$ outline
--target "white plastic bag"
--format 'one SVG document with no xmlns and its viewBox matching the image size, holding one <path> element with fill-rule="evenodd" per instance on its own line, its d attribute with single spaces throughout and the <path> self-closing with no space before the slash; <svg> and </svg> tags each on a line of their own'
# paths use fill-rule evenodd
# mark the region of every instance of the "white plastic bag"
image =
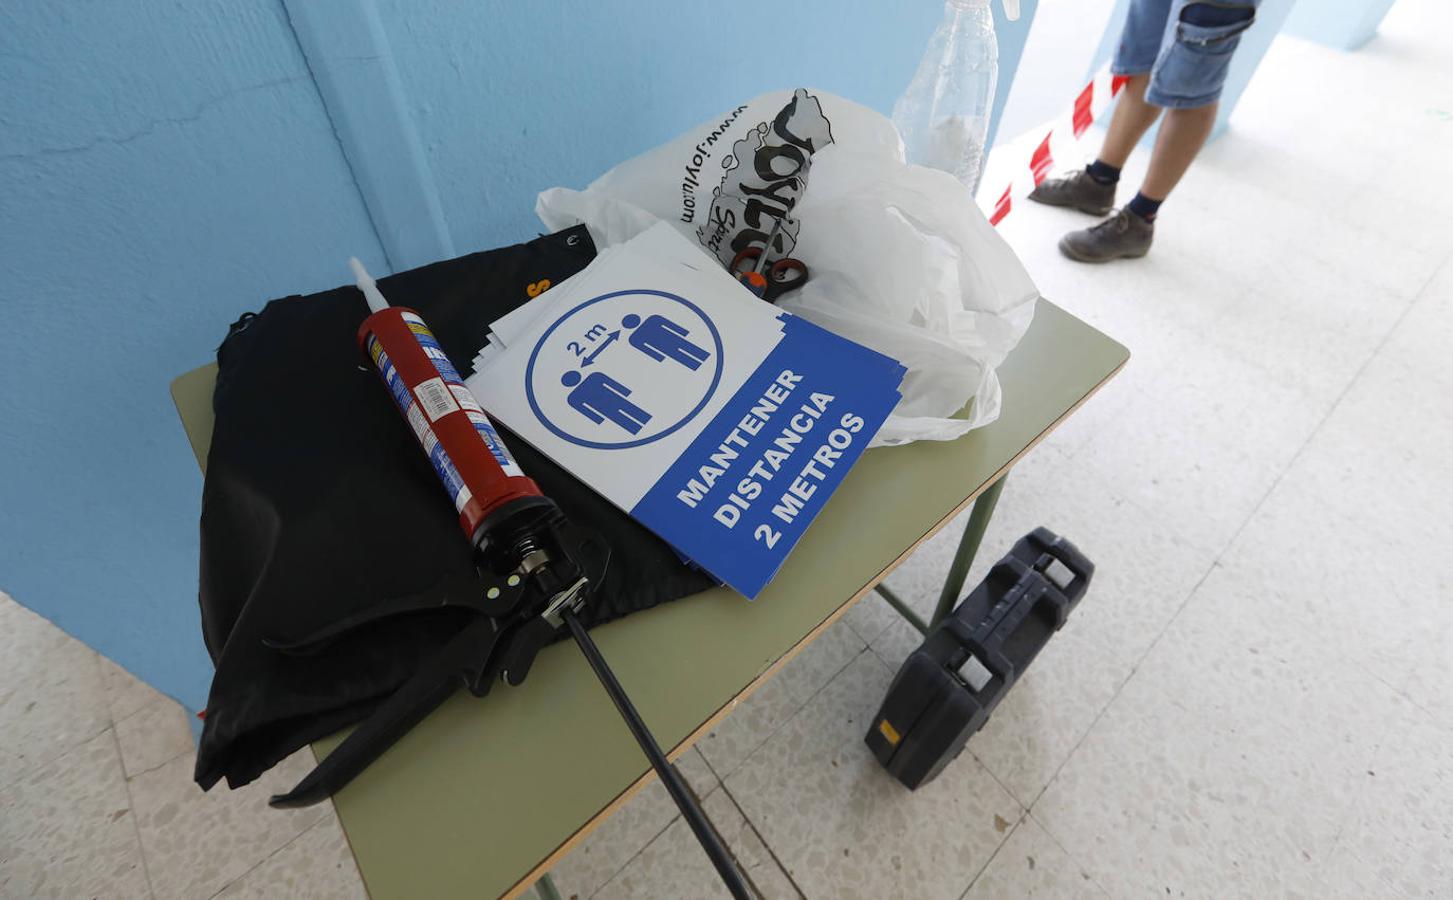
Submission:
<svg viewBox="0 0 1453 900">
<path fill-rule="evenodd" d="M 535 210 L 552 231 L 585 222 L 600 249 L 628 240 L 659 220 L 667 220 L 724 264 L 742 246 L 763 244 L 778 217 L 784 221 L 770 258 L 790 255 L 806 263 L 812 276 L 805 286 L 782 297 L 779 306 L 900 361 L 908 370 L 901 402 L 873 443 L 900 444 L 920 439 L 949 440 L 996 419 L 1000 409 L 1000 389 L 994 371 L 1029 326 L 1038 292 L 1017 258 L 984 217 L 967 188 L 947 173 L 905 164 L 901 139 L 886 116 L 831 94 L 800 89 L 763 95 L 607 172 L 582 192 L 556 187 L 540 193 Z M 966 418 L 955 416 L 972 399 Z"/>
</svg>

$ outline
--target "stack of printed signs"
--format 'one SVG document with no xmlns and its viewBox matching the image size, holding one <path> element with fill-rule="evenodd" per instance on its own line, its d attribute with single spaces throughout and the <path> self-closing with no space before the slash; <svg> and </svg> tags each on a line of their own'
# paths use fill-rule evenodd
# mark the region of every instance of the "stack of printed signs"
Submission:
<svg viewBox="0 0 1453 900">
<path fill-rule="evenodd" d="M 762 590 L 897 403 L 905 368 L 897 362 L 760 301 L 665 222 L 599 255 L 585 270 L 492 324 L 490 342 L 477 358 L 468 386 L 490 414 L 668 542 L 684 557 L 751 599 Z"/>
</svg>

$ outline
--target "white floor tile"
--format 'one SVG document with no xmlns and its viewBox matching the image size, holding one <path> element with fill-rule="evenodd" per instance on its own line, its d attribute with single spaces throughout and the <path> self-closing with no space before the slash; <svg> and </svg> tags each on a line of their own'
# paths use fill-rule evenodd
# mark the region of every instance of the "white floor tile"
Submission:
<svg viewBox="0 0 1453 900">
<path fill-rule="evenodd" d="M 1172 211 L 1185 199 L 1191 198 L 1199 205 L 1220 205 L 1226 198 L 1220 193 L 1226 182 L 1241 183 L 1297 204 L 1308 206 L 1331 205 L 1344 202 L 1372 177 L 1373 169 L 1350 173 L 1342 167 L 1343 160 L 1330 158 L 1303 143 L 1269 140 L 1250 128 L 1238 127 L 1239 116 L 1227 140 L 1215 140 L 1206 146 L 1175 191 Z M 1232 203 L 1224 206 L 1231 211 L 1244 208 Z"/>
<path fill-rule="evenodd" d="M 1374 177 L 1348 198 L 1343 214 L 1364 232 L 1385 237 L 1393 236 L 1419 264 L 1418 272 L 1427 273 L 1427 264 L 1445 261 L 1453 250 L 1453 224 L 1448 215 L 1448 203 L 1453 200 L 1453 187 L 1438 179 L 1398 180 L 1389 183 L 1389 179 Z M 1407 171 L 1428 170 L 1427 163 L 1447 163 L 1447 142 L 1453 139 L 1453 124 L 1444 124 L 1438 130 L 1437 139 L 1408 145 L 1389 162 L 1389 167 Z M 1381 266 L 1385 261 L 1374 257 L 1372 266 Z"/>
<path fill-rule="evenodd" d="M 1376 865 L 1366 860 L 1354 848 L 1340 847 L 1331 856 L 1319 877 L 1313 876 L 1306 879 L 1306 886 L 1288 895 L 1316 900 L 1367 900 L 1371 898 L 1401 898 L 1415 895 L 1398 894 L 1378 873 Z"/>
<path fill-rule="evenodd" d="M 112 722 L 118 722 L 128 717 L 154 701 L 164 697 L 158 691 L 138 679 L 123 667 L 103 656 L 98 655 L 99 667 Z"/>
<path fill-rule="evenodd" d="M 698 747 L 692 746 L 674 762 L 682 776 L 693 791 L 701 798 L 707 797 L 717 789 L 721 783 L 717 774 L 708 764 Z"/>
<path fill-rule="evenodd" d="M 924 635 L 900 616 L 879 634 L 870 644 L 871 651 L 890 671 L 897 672 L 909 655 L 925 641 Z"/>
<path fill-rule="evenodd" d="M 1194 239 L 1214 252 L 1221 271 L 1255 286 L 1299 259 L 1388 292 L 1400 300 L 1409 300 L 1420 290 L 1444 258 L 1442 254 L 1408 244 L 1397 235 L 1366 228 L 1347 219 L 1338 206 L 1297 203 L 1259 189 L 1231 176 L 1216 181 L 1217 200 L 1195 220 Z M 1175 201 L 1174 197 L 1166 206 L 1168 217 Z"/>
<path fill-rule="evenodd" d="M 1144 393 L 1136 384 L 1142 379 L 1127 376 L 1140 368 L 1140 360 L 1133 352 L 1130 360 L 1120 374 L 1107 383 L 1045 438 L 1042 444 L 1031 451 L 1031 456 L 1037 457 L 1045 451 L 1056 451 L 1061 458 L 1073 457 L 1095 436 L 1115 421 L 1135 399 Z"/>
<path fill-rule="evenodd" d="M 1331 859 L 1352 862 L 1338 864 L 1337 875 L 1349 867 L 1360 870 L 1362 882 L 1374 885 L 1375 893 L 1397 897 L 1445 898 L 1453 895 L 1453 812 L 1453 732 L 1434 722 L 1425 712 L 1405 704 L 1363 778 L 1350 822 L 1341 833 Z"/>
<path fill-rule="evenodd" d="M 1298 246 L 1306 250 L 1307 255 L 1340 272 L 1361 277 L 1377 287 L 1385 289 L 1399 299 L 1410 300 L 1420 292 L 1447 257 L 1447 245 L 1433 247 L 1408 241 L 1402 234 L 1390 235 L 1373 227 L 1348 227 L 1343 217 L 1314 213 L 1311 220 L 1306 222 Z"/>
<path fill-rule="evenodd" d="M 636 900 L 640 898 L 726 898 L 730 895 L 686 822 L 679 818 L 595 894 L 599 900 Z M 736 860 L 741 872 L 764 900 L 795 900 L 801 896 L 774 859 L 764 843 L 725 791 L 718 791 L 704 801 L 703 810 Z"/>
<path fill-rule="evenodd" d="M 1394 688 L 1401 688 L 1428 644 L 1437 611 L 1453 593 L 1453 577 L 1438 567 L 1424 565 L 1425 548 L 1402 537 L 1360 527 L 1356 520 L 1346 518 L 1320 497 L 1285 482 L 1274 491 L 1182 611 L 1173 640 L 1196 631 L 1217 631 L 1230 642 L 1259 654 L 1265 663 L 1318 667 L 1352 666 Z"/>
<path fill-rule="evenodd" d="M 0 736 L 0 788 L 9 784 L 105 731 L 111 723 L 96 654 L 45 619 L 0 594 Z"/>
<path fill-rule="evenodd" d="M 1392 333 L 1382 351 L 1388 357 L 1425 376 L 1439 380 L 1446 391 L 1453 391 L 1453 260 L 1449 261 L 1440 270 Z"/>
<path fill-rule="evenodd" d="M 1169 406 L 1154 397 L 1132 405 L 1123 416 L 1096 438 L 1078 455 L 1103 477 L 1111 490 L 1156 518 L 1162 528 L 1209 552 L 1218 552 L 1225 547 L 1278 478 L 1278 469 L 1255 448 L 1231 435 L 1207 428 L 1194 411 Z"/>
<path fill-rule="evenodd" d="M 1453 446 L 1453 406 L 1445 386 L 1408 367 L 1387 352 L 1380 352 L 1368 365 L 1363 374 L 1338 405 L 1319 434 L 1319 438 L 1351 444 L 1361 440 L 1376 450 L 1405 451 L 1420 465 L 1431 469 L 1436 463 L 1447 461 L 1439 456 Z"/>
<path fill-rule="evenodd" d="M 179 756 L 192 755 L 195 749 L 190 726 L 185 710 L 173 700 L 159 696 L 138 711 L 116 723 L 115 728 L 125 771 L 128 779 L 156 768 Z"/>
<path fill-rule="evenodd" d="M 882 770 L 862 740 L 887 687 L 891 674 L 873 654 L 863 653 L 767 742 L 739 771 L 726 779 L 726 787 L 794 880 L 809 898 L 890 897 L 910 892 L 919 896 L 954 897 L 962 893 L 1018 820 L 1023 810 L 968 753 L 951 763 L 936 780 L 910 793 Z"/>
<path fill-rule="evenodd" d="M 108 729 L 0 789 L 0 895 L 7 898 L 150 897 L 150 893 L 135 821 L 113 735 Z"/>
<path fill-rule="evenodd" d="M 870 591 L 843 615 L 843 620 L 865 644 L 870 643 L 886 629 L 900 619 L 898 613 L 875 591 Z"/>
<path fill-rule="evenodd" d="M 1265 406 L 1242 404 L 1242 409 L 1272 411 L 1282 407 L 1276 401 L 1294 390 L 1302 408 L 1321 418 L 1382 343 L 1411 301 L 1345 273 L 1334 272 L 1318 261 L 1295 255 L 1278 260 L 1274 270 L 1265 271 L 1243 305 L 1214 322 L 1214 341 L 1256 365 L 1264 376 L 1256 380 L 1269 401 Z"/>
<path fill-rule="evenodd" d="M 1004 900 L 1008 898 L 1043 898 L 1047 900 L 1077 900 L 1108 897 L 1091 878 L 1031 816 L 1025 816 L 1008 839 L 964 896 L 964 900 Z"/>
<path fill-rule="evenodd" d="M 564 896 L 590 897 L 674 821 L 677 813 L 664 789 L 657 783 L 643 789 L 587 837 L 551 870 L 553 880 Z"/>
<path fill-rule="evenodd" d="M 1373 350 L 1316 383 L 1309 377 L 1277 373 L 1274 367 L 1265 366 L 1221 339 L 1219 326 L 1212 340 L 1203 335 L 1171 335 L 1160 341 L 1155 353 L 1145 353 L 1144 392 L 1152 399 L 1143 405 L 1127 406 L 1127 413 L 1140 415 L 1139 425 L 1148 430 L 1173 430 L 1183 420 L 1188 434 L 1233 443 L 1260 462 L 1280 470 L 1307 441 L 1343 389 Z"/>
<path fill-rule="evenodd" d="M 1453 478 L 1448 478 L 1448 448 L 1453 445 L 1453 408 L 1442 386 L 1382 353 L 1373 359 L 1285 475 L 1284 482 L 1323 499 L 1362 528 L 1400 540 L 1422 540 L 1434 545 L 1453 539 L 1453 522 L 1446 513 L 1453 504 Z"/>
<path fill-rule="evenodd" d="M 1453 591 L 1447 591 L 1438 598 L 1439 619 L 1426 623 L 1425 643 L 1413 662 L 1412 672 L 1404 686 L 1404 692 L 1413 704 L 1419 707 L 1449 731 L 1453 731 Z"/>
<path fill-rule="evenodd" d="M 1377 682 L 1315 676 L 1273 677 L 1228 652 L 1212 660 L 1168 640 L 1165 652 L 1140 668 L 1033 808 L 1034 815 L 1111 896 L 1282 896 L 1300 888 L 1330 851 L 1386 719 L 1377 715 L 1397 696 Z"/>
<path fill-rule="evenodd" d="M 590 898 L 680 817 L 668 793 L 658 780 L 653 780 L 589 835 L 554 867 L 550 874 L 563 897 Z M 676 763 L 692 789 L 701 799 L 713 795 L 720 784 L 697 750 L 692 747 Z"/>
<path fill-rule="evenodd" d="M 814 696 L 827 683 L 865 649 L 865 644 L 845 621 L 839 620 L 789 662 L 775 675 L 734 708 L 697 746 L 713 770 L 721 777 L 726 777 L 739 768 L 745 760 Z"/>
<path fill-rule="evenodd" d="M 275 898 L 296 898 L 310 900 L 367 900 L 367 896 L 346 838 L 336 818 L 330 816 L 315 824 L 216 895 L 217 900 L 271 900 Z"/>
<path fill-rule="evenodd" d="M 285 760 L 255 783 L 234 791 L 220 786 L 204 794 L 192 779 L 194 759 L 188 754 L 129 780 L 130 790 L 152 886 L 156 899 L 209 897 L 248 872 L 313 825 L 333 815 L 330 804 L 295 810 L 274 810 L 266 805 L 269 795 L 290 789 L 314 765 L 310 750 L 305 749 Z"/>
<path fill-rule="evenodd" d="M 1383 559 L 1383 547 L 1348 547 L 1322 538 L 1345 536 L 1355 546 L 1355 531 L 1306 513 L 1301 497 L 1274 497 L 1194 596 L 1040 799 L 1033 812 L 1114 896 L 1169 889 L 1195 896 L 1211 894 L 1273 895 L 1302 890 L 1329 852 L 1350 808 L 1356 787 L 1400 699 L 1348 646 L 1375 629 L 1375 621 L 1355 631 L 1350 618 L 1328 622 L 1326 590 Z M 1359 606 L 1372 616 L 1386 614 L 1386 605 L 1364 595 L 1346 605 L 1349 618 Z M 1290 528 L 1286 522 L 1301 517 L 1312 519 L 1312 527 Z"/>
<path fill-rule="evenodd" d="M 1132 671 L 1132 664 L 1117 657 L 1072 623 L 1054 638 L 992 714 L 982 730 L 968 741 L 968 750 L 1025 806 L 1035 801 L 1112 700 Z"/>
</svg>

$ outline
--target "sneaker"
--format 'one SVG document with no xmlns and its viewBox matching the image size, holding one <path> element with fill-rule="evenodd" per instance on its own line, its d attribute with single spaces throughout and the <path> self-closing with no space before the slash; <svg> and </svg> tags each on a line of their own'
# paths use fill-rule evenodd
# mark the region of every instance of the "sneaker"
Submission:
<svg viewBox="0 0 1453 900">
<path fill-rule="evenodd" d="M 1058 246 L 1065 256 L 1081 262 L 1104 262 L 1119 258 L 1138 258 L 1146 255 L 1153 240 L 1154 224 L 1122 207 L 1112 216 L 1089 228 L 1070 232 L 1061 239 Z"/>
<path fill-rule="evenodd" d="M 1073 208 L 1092 215 L 1103 216 L 1111 212 L 1114 206 L 1116 183 L 1104 184 L 1091 177 L 1086 170 L 1080 169 L 1059 178 L 1048 179 L 1035 188 L 1028 197 L 1033 201 L 1053 206 Z"/>
</svg>

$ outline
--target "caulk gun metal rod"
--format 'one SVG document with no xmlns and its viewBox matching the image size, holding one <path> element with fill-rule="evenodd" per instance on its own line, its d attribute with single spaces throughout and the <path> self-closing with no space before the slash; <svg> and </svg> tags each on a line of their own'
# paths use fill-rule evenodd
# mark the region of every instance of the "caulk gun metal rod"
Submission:
<svg viewBox="0 0 1453 900">
<path fill-rule="evenodd" d="M 642 718 L 607 664 L 593 640 L 572 612 L 566 609 L 562 615 L 579 647 L 689 825 L 733 897 L 739 900 L 752 900 L 752 896 L 741 873 L 713 827 L 674 766 L 665 756 Z"/>
</svg>

